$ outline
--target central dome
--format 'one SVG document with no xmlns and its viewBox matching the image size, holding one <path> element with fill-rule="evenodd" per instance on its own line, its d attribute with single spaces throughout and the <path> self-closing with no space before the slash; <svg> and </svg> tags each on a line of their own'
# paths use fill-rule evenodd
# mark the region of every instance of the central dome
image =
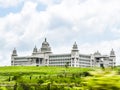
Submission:
<svg viewBox="0 0 120 90">
<path fill-rule="evenodd" d="M 48 44 L 46 37 L 43 43 L 42 42 L 41 52 L 43 53 L 47 52 L 51 52 L 51 47 L 49 46 L 49 42 Z"/>
<path fill-rule="evenodd" d="M 47 46 L 45 45 L 49 46 L 49 44 L 46 39 L 45 37 L 45 40 L 42 44 L 42 46 Z"/>
</svg>

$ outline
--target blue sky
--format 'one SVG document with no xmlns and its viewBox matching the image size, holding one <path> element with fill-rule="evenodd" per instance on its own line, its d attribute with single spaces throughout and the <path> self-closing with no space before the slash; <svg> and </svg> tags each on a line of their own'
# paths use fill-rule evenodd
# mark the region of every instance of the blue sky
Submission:
<svg viewBox="0 0 120 90">
<path fill-rule="evenodd" d="M 10 65 L 10 57 L 13 49 L 16 48 L 19 56 L 25 55 L 31 55 L 33 49 L 35 45 L 36 45 L 39 50 L 45 37 L 47 37 L 47 39 L 51 46 L 54 53 L 69 53 L 71 49 L 74 42 L 76 41 L 78 45 L 80 52 L 81 53 L 85 54 L 89 54 L 93 53 L 98 50 L 103 54 L 109 54 L 112 48 L 116 51 L 116 56 L 117 64 L 120 64 L 120 49 L 119 51 L 120 45 L 120 5 L 119 7 L 120 0 L 0 0 L 0 61 L 0 65 L 4 66 L 5 65 Z"/>
</svg>

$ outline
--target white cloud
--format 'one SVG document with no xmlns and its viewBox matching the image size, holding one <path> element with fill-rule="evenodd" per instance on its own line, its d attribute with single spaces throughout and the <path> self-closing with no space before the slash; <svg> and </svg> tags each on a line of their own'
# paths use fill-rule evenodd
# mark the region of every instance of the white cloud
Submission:
<svg viewBox="0 0 120 90">
<path fill-rule="evenodd" d="M 71 50 L 72 45 L 76 39 L 78 42 L 79 40 L 78 44 L 80 43 L 79 47 L 80 49 L 80 53 L 92 53 L 97 50 L 99 49 L 102 53 L 108 54 L 112 47 L 113 48 L 114 48 L 117 53 L 118 60 L 119 58 L 119 53 L 120 55 L 119 49 L 120 43 L 119 45 L 120 40 L 118 38 L 114 40 L 114 39 L 109 41 L 105 40 L 94 42 L 94 39 L 92 42 L 86 43 L 82 43 L 79 38 L 83 38 L 82 35 L 85 34 L 89 36 L 85 38 L 91 38 L 90 35 L 94 38 L 99 38 L 100 33 L 102 36 L 108 29 L 108 33 L 113 32 L 114 36 L 116 36 L 115 32 L 120 32 L 118 27 L 119 25 L 120 19 L 119 14 L 120 16 L 120 7 L 119 5 L 120 1 L 118 0 L 84 0 L 86 1 L 78 0 L 67 0 L 57 1 L 61 3 L 55 4 L 54 0 L 25 0 L 22 9 L 19 13 L 11 13 L 7 15 L 4 17 L 0 17 L 0 37 L 4 43 L 3 45 L 1 44 L 2 47 L 0 53 L 2 57 L 0 57 L 1 62 L 6 56 L 7 61 L 10 62 L 10 53 L 12 48 L 15 47 L 27 48 L 32 47 L 36 44 L 41 46 L 40 42 L 42 42 L 43 37 L 48 37 L 51 43 L 57 45 L 54 48 L 56 49 L 55 52 L 59 52 L 63 53 L 68 51 Z M 18 5 L 19 3 L 24 2 L 21 0 L 10 0 L 12 1 L 6 0 L 0 0 L 0 6 L 6 7 Z M 40 4 L 40 2 L 47 5 L 46 9 L 43 11 L 37 11 L 36 8 L 38 4 L 38 1 Z M 60 26 L 55 17 L 60 18 L 57 20 L 62 20 L 66 25 L 61 24 L 61 26 L 59 27 L 57 27 L 53 26 L 56 24 L 52 24 L 53 22 L 58 24 L 58 26 Z M 31 48 L 27 51 L 23 49 L 23 52 L 26 52 L 27 55 L 30 50 L 32 50 L 32 48 Z M 51 30 L 49 27 L 51 27 L 49 26 L 53 25 L 52 27 L 56 27 L 55 28 Z M 108 37 L 104 35 L 103 37 L 105 38 Z M 2 54 L 6 53 L 6 55 L 5 56 Z M 94 37 L 97 36 L 98 34 L 98 37 Z"/>
<path fill-rule="evenodd" d="M 78 3 L 79 0 L 76 0 L 76 3 L 74 0 L 70 0 L 69 3 L 67 0 L 63 0 L 63 2 L 62 3 L 58 5 L 54 5 L 54 6 L 48 8 L 48 12 L 52 13 L 51 14 L 55 16 L 55 15 L 60 17 L 64 19 L 64 20 L 68 20 L 68 21 L 73 23 L 76 27 L 81 28 L 87 29 L 91 30 L 95 32 L 104 32 L 106 26 L 107 28 L 108 24 L 114 20 L 115 20 L 115 22 L 119 19 L 117 18 L 119 14 L 117 13 L 120 13 L 118 10 L 120 10 L 119 4 L 118 4 L 120 1 L 117 0 L 113 1 L 112 0 L 108 2 L 106 1 L 105 3 L 99 0 L 95 1 L 97 0 L 87 0 L 86 2 L 82 3 Z M 117 14 L 114 14 L 115 13 Z"/>
<path fill-rule="evenodd" d="M 22 2 L 24 0 L 0 0 L 0 6 L 2 7 L 6 7 L 4 8 L 11 6 L 15 6 Z"/>
</svg>

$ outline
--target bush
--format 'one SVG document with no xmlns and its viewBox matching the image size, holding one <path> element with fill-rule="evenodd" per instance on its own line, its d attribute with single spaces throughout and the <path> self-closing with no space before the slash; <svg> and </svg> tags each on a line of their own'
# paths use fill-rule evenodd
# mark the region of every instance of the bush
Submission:
<svg viewBox="0 0 120 90">
<path fill-rule="evenodd" d="M 44 83 L 44 80 L 40 79 L 39 81 L 38 79 L 38 84 L 40 84 Z"/>
<path fill-rule="evenodd" d="M 94 76 L 95 77 L 88 77 L 84 78 L 83 82 L 82 83 L 84 89 L 87 90 L 85 89 L 90 90 L 120 90 L 120 76 L 116 75 L 115 72 L 108 72 L 104 71 L 100 73 L 100 71 L 97 76 L 97 71 Z"/>
<path fill-rule="evenodd" d="M 16 80 L 21 78 L 21 76 L 20 75 L 16 75 L 12 77 L 12 80 Z"/>
</svg>

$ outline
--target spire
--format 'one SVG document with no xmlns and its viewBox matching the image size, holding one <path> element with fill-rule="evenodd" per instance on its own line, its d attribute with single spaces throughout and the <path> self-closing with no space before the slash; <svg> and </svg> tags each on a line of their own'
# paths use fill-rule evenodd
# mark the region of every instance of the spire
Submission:
<svg viewBox="0 0 120 90">
<path fill-rule="evenodd" d="M 115 56 L 115 51 L 114 53 L 113 47 L 110 53 L 110 56 Z"/>
<path fill-rule="evenodd" d="M 33 53 L 36 53 L 37 51 L 37 49 L 36 44 L 33 50 Z"/>
<path fill-rule="evenodd" d="M 74 44 L 75 45 L 77 45 L 76 40 Z"/>
<path fill-rule="evenodd" d="M 15 47 L 12 53 L 12 56 L 17 56 L 17 51 Z"/>
</svg>

